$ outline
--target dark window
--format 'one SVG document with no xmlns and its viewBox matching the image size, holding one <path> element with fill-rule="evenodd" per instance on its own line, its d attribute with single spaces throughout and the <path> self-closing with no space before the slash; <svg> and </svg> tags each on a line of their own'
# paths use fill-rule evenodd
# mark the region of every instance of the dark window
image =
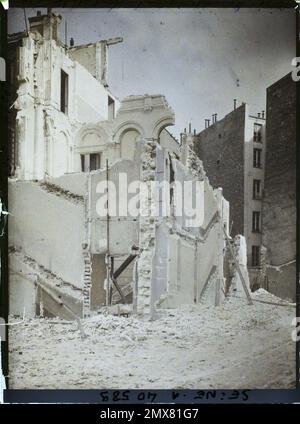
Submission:
<svg viewBox="0 0 300 424">
<path fill-rule="evenodd" d="M 255 123 L 254 126 L 254 136 L 253 140 L 256 142 L 262 142 L 262 125 L 257 123 Z"/>
<path fill-rule="evenodd" d="M 81 155 L 81 168 L 82 172 L 85 172 L 85 155 Z"/>
<path fill-rule="evenodd" d="M 15 173 L 17 162 L 16 140 L 15 137 L 16 136 L 15 131 L 15 126 L 12 124 L 10 124 L 8 130 L 9 139 L 8 150 L 8 156 L 9 164 L 8 175 L 11 176 L 15 175 Z"/>
<path fill-rule="evenodd" d="M 262 157 L 261 159 L 262 150 L 260 149 L 256 149 L 256 147 L 253 151 L 253 167 L 257 168 L 261 168 L 262 166 Z"/>
<path fill-rule="evenodd" d="M 101 167 L 101 154 L 99 153 L 95 153 L 91 154 L 81 155 L 81 166 L 82 172 L 88 172 L 102 168 Z"/>
<path fill-rule="evenodd" d="M 260 231 L 260 212 L 256 211 L 254 211 L 252 217 L 252 232 L 257 233 L 261 232 Z"/>
<path fill-rule="evenodd" d="M 14 62 L 10 62 L 9 72 L 10 84 L 13 85 L 15 84 L 16 78 L 16 63 Z"/>
<path fill-rule="evenodd" d="M 66 74 L 62 69 L 61 72 L 61 111 L 66 114 L 68 114 L 68 74 Z"/>
<path fill-rule="evenodd" d="M 252 265 L 253 267 L 257 267 L 260 266 L 260 246 L 252 246 Z"/>
<path fill-rule="evenodd" d="M 254 179 L 253 182 L 253 198 L 256 199 L 260 199 L 261 197 L 261 180 Z"/>
<path fill-rule="evenodd" d="M 114 118 L 115 116 L 115 103 L 114 99 L 109 96 L 108 97 L 108 120 L 110 120 Z"/>
<path fill-rule="evenodd" d="M 100 169 L 100 155 L 99 153 L 97 154 L 90 154 L 90 171 Z"/>
<path fill-rule="evenodd" d="M 174 169 L 172 164 L 172 160 L 170 157 L 169 161 L 170 161 L 169 171 L 169 175 L 170 181 L 169 179 L 170 189 L 170 203 L 171 205 L 174 195 L 174 188 L 175 174 Z"/>
</svg>

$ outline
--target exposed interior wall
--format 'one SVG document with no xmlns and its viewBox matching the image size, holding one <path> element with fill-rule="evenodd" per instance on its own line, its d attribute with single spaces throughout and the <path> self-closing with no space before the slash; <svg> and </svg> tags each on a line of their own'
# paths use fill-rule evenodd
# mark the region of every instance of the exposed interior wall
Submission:
<svg viewBox="0 0 300 424">
<path fill-rule="evenodd" d="M 135 194 L 127 196 L 127 185 L 134 181 L 139 181 L 139 165 L 135 162 L 128 160 L 119 160 L 109 167 L 108 172 L 108 178 L 111 183 L 108 188 L 109 212 L 109 220 L 107 220 L 107 206 L 106 202 L 107 198 L 107 184 L 106 186 L 107 175 L 106 170 L 96 171 L 91 173 L 89 187 L 90 199 L 88 202 L 89 211 L 87 212 L 91 219 L 90 228 L 90 245 L 92 254 L 104 254 L 108 252 L 112 255 L 125 255 L 130 253 L 133 245 L 138 245 L 139 223 L 138 217 L 126 216 L 120 209 L 120 204 L 125 205 Z M 115 211 L 113 209 L 113 198 L 117 199 Z M 121 204 L 119 201 L 119 195 L 121 195 Z"/>
<path fill-rule="evenodd" d="M 9 305 L 11 314 L 21 316 L 25 314 L 26 318 L 32 318 L 37 314 L 41 316 L 58 316 L 64 319 L 73 319 L 75 314 L 82 318 L 82 308 L 83 304 L 82 289 L 75 286 L 69 282 L 64 280 L 31 257 L 25 254 L 22 250 L 10 247 L 9 256 L 10 282 L 10 294 Z M 67 308 L 62 306 L 61 301 Z"/>
<path fill-rule="evenodd" d="M 48 180 L 50 183 L 60 187 L 64 190 L 74 194 L 74 195 L 81 196 L 83 199 L 86 194 L 87 185 L 88 179 L 88 174 L 86 173 L 72 173 L 70 174 L 66 174 L 57 178 L 49 178 Z"/>
<path fill-rule="evenodd" d="M 105 255 L 101 255 L 92 255 L 92 283 L 90 296 L 91 298 L 91 310 L 96 310 L 105 305 L 106 301 L 106 292 L 104 288 L 104 282 L 106 278 L 106 272 Z"/>
<path fill-rule="evenodd" d="M 110 45 L 117 44 L 122 41 L 122 38 L 118 37 L 117 38 L 106 40 L 100 40 L 95 43 L 91 43 L 86 45 L 81 45 L 68 48 L 68 53 L 71 58 L 75 61 L 79 63 L 98 81 L 105 87 L 108 87 L 108 49 Z M 119 106 L 118 102 L 112 95 L 111 97 L 114 101 L 114 112 L 115 114 Z"/>
<path fill-rule="evenodd" d="M 99 77 L 100 69 L 100 62 L 98 65 L 96 58 L 97 43 L 91 43 L 91 44 L 82 46 L 78 46 L 69 48 L 68 52 L 70 56 L 73 60 L 78 62 L 95 78 Z"/>
<path fill-rule="evenodd" d="M 163 129 L 160 134 L 159 138 L 159 142 L 161 146 L 169 152 L 172 152 L 179 156 L 180 152 L 180 145 L 178 141 L 174 138 L 167 129 Z"/>
<path fill-rule="evenodd" d="M 9 296 L 10 314 L 16 316 L 23 316 L 25 308 L 25 314 L 27 318 L 35 317 L 36 313 L 37 303 L 37 288 L 34 283 L 34 279 L 31 275 L 26 278 L 26 275 L 22 274 L 16 273 L 17 268 L 12 255 L 9 262 L 10 272 L 10 287 Z"/>
<path fill-rule="evenodd" d="M 39 264 L 78 288 L 82 287 L 83 264 L 82 251 L 82 244 L 85 240 L 85 215 L 83 202 L 48 191 L 43 188 L 37 183 L 21 181 L 9 181 L 9 200 L 11 215 L 9 222 L 9 245 L 17 248 L 21 248 L 22 252 L 32 258 Z"/>
<path fill-rule="evenodd" d="M 78 63 L 75 66 L 76 71 L 74 93 L 75 97 L 76 119 L 82 123 L 103 121 L 108 119 L 108 96 L 109 94 L 106 88 L 98 81 L 91 76 L 89 72 Z"/>
<path fill-rule="evenodd" d="M 176 217 L 162 221 L 156 228 L 155 245 L 155 253 L 153 258 L 152 295 L 154 306 L 172 308 L 184 303 L 191 304 L 201 301 L 215 305 L 221 304 L 223 296 L 222 291 L 225 287 L 225 283 L 223 271 L 225 243 L 222 226 L 229 227 L 229 206 L 223 197 L 221 190 L 213 190 L 203 172 L 202 163 L 189 148 L 187 162 L 191 167 L 185 167 L 174 159 L 175 179 L 182 182 L 190 180 L 202 180 L 204 184 L 203 196 L 201 200 L 204 205 L 204 219 L 201 227 L 187 228 L 186 223 L 186 216 Z"/>
</svg>

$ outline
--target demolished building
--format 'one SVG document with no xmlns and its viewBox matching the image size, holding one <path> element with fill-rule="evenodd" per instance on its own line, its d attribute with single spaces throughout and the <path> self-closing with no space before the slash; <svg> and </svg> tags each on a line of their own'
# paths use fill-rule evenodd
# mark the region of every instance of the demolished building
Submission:
<svg viewBox="0 0 300 424">
<path fill-rule="evenodd" d="M 87 316 L 92 312 L 113 304 L 130 304 L 132 312 L 154 315 L 156 308 L 172 308 L 184 303 L 191 304 L 202 301 L 217 305 L 222 304 L 228 284 L 224 270 L 226 255 L 226 235 L 229 231 L 229 205 L 219 188 L 212 189 L 201 162 L 193 150 L 193 139 L 186 135 L 179 144 L 166 128 L 174 123 L 174 113 L 163 95 L 128 96 L 120 102 L 109 91 L 107 80 L 107 47 L 121 39 L 105 40 L 84 46 L 66 46 L 59 39 L 60 15 L 50 12 L 29 19 L 30 27 L 28 33 L 12 34 L 9 39 L 10 75 L 11 86 L 10 151 L 11 175 L 9 181 L 9 218 L 10 314 L 22 315 L 25 306 L 27 317 L 37 314 L 70 318 Z M 173 183 L 177 182 L 183 186 L 186 181 L 198 182 L 201 216 L 195 225 L 191 225 L 191 215 L 173 213 L 180 203 Z M 116 193 L 120 196 L 126 192 L 126 211 L 119 201 L 115 211 L 112 206 Z M 153 182 L 170 184 L 165 191 L 153 191 Z M 167 205 L 168 214 L 152 214 L 157 205 Z M 140 212 L 134 216 L 128 213 L 128 206 L 135 203 Z M 141 185 L 148 190 L 146 196 L 141 195 Z M 194 201 L 194 190 L 185 195 Z"/>
</svg>

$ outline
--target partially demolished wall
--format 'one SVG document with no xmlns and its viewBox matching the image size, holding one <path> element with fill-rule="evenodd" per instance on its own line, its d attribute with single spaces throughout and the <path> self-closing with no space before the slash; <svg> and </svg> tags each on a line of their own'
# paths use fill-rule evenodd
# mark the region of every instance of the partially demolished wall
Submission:
<svg viewBox="0 0 300 424">
<path fill-rule="evenodd" d="M 206 176 L 201 162 L 191 148 L 192 141 L 189 136 L 183 138 L 180 145 L 165 129 L 174 124 L 175 116 L 163 95 L 128 96 L 120 104 L 116 102 L 116 117 L 108 116 L 108 89 L 54 40 L 46 39 L 36 31 L 30 31 L 21 41 L 19 74 L 20 82 L 15 103 L 18 155 L 15 159 L 15 179 L 10 182 L 10 236 L 12 275 L 26 256 L 32 261 L 34 278 L 27 275 L 12 276 L 13 294 L 22 301 L 22 284 L 31 286 L 28 294 L 33 315 L 35 307 L 31 299 L 38 299 L 36 278 L 41 278 L 45 287 L 50 280 L 41 276 L 40 267 L 63 282 L 63 286 L 69 284 L 80 292 L 81 312 L 84 316 L 110 303 L 130 298 L 130 291 L 124 297 L 121 290 L 132 290 L 133 312 L 153 315 L 157 307 L 175 307 L 183 303 L 206 302 L 217 305 L 222 302 L 224 287 L 223 267 L 225 246 L 223 227 L 228 231 L 228 203 L 224 200 L 221 190 L 213 190 Z M 165 182 L 171 184 L 199 183 L 199 204 L 190 207 L 201 214 L 198 224 L 190 225 L 191 217 L 184 213 L 179 215 L 175 213 L 178 203 L 177 192 L 173 187 L 167 190 L 168 197 L 156 198 L 152 191 L 154 182 Z M 121 192 L 130 197 L 127 188 L 130 183 L 144 185 L 149 195 L 139 197 L 139 214 L 135 217 L 113 211 L 112 198 Z M 68 75 L 70 92 L 68 110 L 61 110 L 60 85 L 62 71 Z M 129 259 L 132 281 L 127 273 L 120 290 L 114 273 L 116 265 Z M 96 153 L 100 158 L 97 171 L 86 167 L 87 158 Z M 166 215 L 152 215 L 158 201 L 160 207 L 164 202 L 170 210 Z M 191 192 L 187 201 L 193 201 L 197 198 Z"/>
</svg>

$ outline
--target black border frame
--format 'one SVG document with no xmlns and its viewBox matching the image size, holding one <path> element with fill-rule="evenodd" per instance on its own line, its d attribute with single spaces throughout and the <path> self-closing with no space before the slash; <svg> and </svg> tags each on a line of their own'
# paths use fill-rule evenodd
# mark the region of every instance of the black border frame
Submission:
<svg viewBox="0 0 300 424">
<path fill-rule="evenodd" d="M 8 170 L 7 151 L 8 130 L 7 126 L 8 118 L 8 111 L 7 88 L 6 82 L 0 81 L 0 126 L 1 130 L 0 145 L 0 191 L 2 200 L 8 209 Z M 0 317 L 4 318 L 8 323 L 9 305 L 8 260 L 8 231 L 6 230 L 3 237 L 0 237 L 1 270 L 0 293 Z M 6 60 L 7 54 L 7 44 L 6 40 L 7 36 L 7 15 L 1 2 L 0 7 L 0 56 Z M 5 329 L 6 337 L 6 341 L 0 342 L 2 353 L 2 366 L 4 376 L 8 375 L 9 364 L 8 359 L 8 328 L 6 325 Z M 6 384 L 8 384 L 8 380 L 6 377 Z"/>
</svg>

